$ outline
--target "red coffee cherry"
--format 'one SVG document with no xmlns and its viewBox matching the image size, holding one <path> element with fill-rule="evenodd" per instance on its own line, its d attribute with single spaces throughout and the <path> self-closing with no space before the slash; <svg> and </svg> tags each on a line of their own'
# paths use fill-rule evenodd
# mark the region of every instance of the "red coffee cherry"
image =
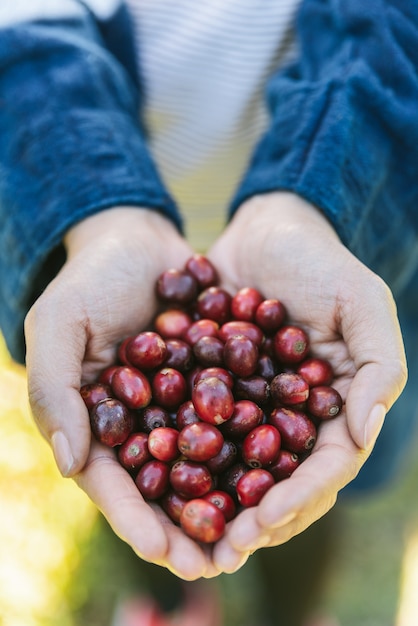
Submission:
<svg viewBox="0 0 418 626">
<path fill-rule="evenodd" d="M 249 287 L 245 287 L 237 291 L 232 297 L 230 306 L 232 317 L 238 320 L 242 320 L 252 322 L 255 316 L 257 308 L 263 300 L 263 297 L 257 289 Z"/>
<path fill-rule="evenodd" d="M 219 429 L 209 423 L 203 422 L 199 422 L 188 425 L 181 430 L 178 436 L 178 450 L 189 460 L 201 462 L 207 461 L 215 456 L 221 451 L 224 441 L 222 434 Z"/>
<path fill-rule="evenodd" d="M 236 490 L 239 503 L 245 507 L 250 507 L 258 505 L 260 501 L 265 494 L 274 484 L 274 479 L 270 472 L 261 468 L 257 468 L 255 469 L 251 469 L 242 476 L 237 483 Z"/>
<path fill-rule="evenodd" d="M 159 460 L 151 460 L 144 464 L 140 469 L 135 479 L 136 484 L 143 497 L 148 500 L 156 500 L 162 497 L 169 487 L 170 465 Z"/>
<path fill-rule="evenodd" d="M 90 412 L 90 423 L 92 431 L 98 441 L 109 447 L 113 447 L 124 443 L 133 430 L 134 426 L 134 419 L 132 414 L 122 402 L 116 399 L 108 398 L 100 401 L 94 405 Z"/>
<path fill-rule="evenodd" d="M 194 540 L 204 543 L 213 543 L 219 540 L 224 533 L 225 527 L 225 516 L 221 510 L 211 502 L 203 499 L 191 499 L 183 508 L 180 517 L 180 524 L 186 534 Z"/>
<path fill-rule="evenodd" d="M 336 417 L 342 409 L 343 402 L 341 396 L 337 390 L 330 386 L 320 386 L 314 387 L 310 390 L 307 406 L 308 413 L 321 420 L 325 420 Z"/>
<path fill-rule="evenodd" d="M 137 432 L 131 434 L 120 447 L 118 450 L 118 460 L 125 469 L 131 472 L 139 470 L 144 464 L 152 459 L 152 456 L 148 448 L 148 435 L 143 432 Z"/>
<path fill-rule="evenodd" d="M 245 438 L 242 445 L 242 458 L 247 465 L 252 468 L 267 468 L 275 462 L 279 454 L 281 441 L 281 437 L 279 432 L 273 425 L 267 424 L 263 424 L 253 429 Z"/>
<path fill-rule="evenodd" d="M 201 420 L 216 425 L 221 424 L 229 419 L 232 415 L 234 408 L 234 400 L 232 392 L 225 382 L 218 378 L 214 377 L 209 377 L 198 381 L 194 386 L 192 393 L 192 398 L 193 404 Z"/>
<path fill-rule="evenodd" d="M 274 348 L 275 354 L 278 360 L 286 364 L 292 364 L 301 362 L 306 356 L 309 350 L 309 338 L 307 334 L 301 327 L 290 325 L 280 327 L 274 336 Z"/>
<path fill-rule="evenodd" d="M 289 451 L 299 454 L 305 454 L 311 450 L 316 442 L 317 432 L 315 424 L 310 420 L 306 414 L 300 411 L 284 407 L 278 407 L 272 411 L 269 417 L 269 421 L 280 433 L 282 446 Z"/>
</svg>

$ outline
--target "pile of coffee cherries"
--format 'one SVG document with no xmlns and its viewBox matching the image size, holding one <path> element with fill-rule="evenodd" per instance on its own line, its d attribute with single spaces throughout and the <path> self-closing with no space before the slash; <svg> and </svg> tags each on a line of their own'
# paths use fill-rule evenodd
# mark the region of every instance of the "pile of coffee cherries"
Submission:
<svg viewBox="0 0 418 626">
<path fill-rule="evenodd" d="M 83 385 L 80 392 L 89 411 L 92 434 L 102 443 L 115 449 L 119 462 L 131 475 L 143 497 L 149 501 L 157 501 L 175 524 L 196 541 L 212 544 L 223 535 L 226 523 L 235 517 L 242 508 L 255 506 L 272 485 L 287 478 L 312 451 L 320 423 L 336 416 L 342 408 L 342 397 L 332 385 L 333 373 L 330 363 L 311 354 L 308 334 L 304 329 L 290 322 L 284 305 L 278 299 L 266 299 L 253 287 L 242 288 L 233 295 L 219 286 L 217 270 L 205 256 L 197 254 L 188 259 L 183 269 L 168 269 L 159 276 L 155 288 L 160 307 L 150 328 L 123 340 L 118 347 L 118 361 L 103 371 L 96 382 Z"/>
</svg>

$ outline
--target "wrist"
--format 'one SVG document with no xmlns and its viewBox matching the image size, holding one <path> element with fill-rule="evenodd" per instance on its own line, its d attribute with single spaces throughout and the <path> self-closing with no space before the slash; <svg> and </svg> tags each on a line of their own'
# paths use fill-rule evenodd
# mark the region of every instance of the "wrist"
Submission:
<svg viewBox="0 0 418 626">
<path fill-rule="evenodd" d="M 64 237 L 63 241 L 69 260 L 85 249 L 100 241 L 106 241 L 110 248 L 114 245 L 121 246 L 135 246 L 147 244 L 147 247 L 156 249 L 167 244 L 171 249 L 176 244 L 180 246 L 185 244 L 183 238 L 173 223 L 155 210 L 141 207 L 119 206 L 106 209 L 84 219 L 68 230 Z M 165 246 L 161 250 L 166 251 Z"/>
</svg>

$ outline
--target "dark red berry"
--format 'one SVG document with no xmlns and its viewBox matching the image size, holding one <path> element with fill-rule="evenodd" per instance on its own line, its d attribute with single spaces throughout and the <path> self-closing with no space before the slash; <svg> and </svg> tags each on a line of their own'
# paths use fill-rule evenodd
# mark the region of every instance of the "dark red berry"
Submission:
<svg viewBox="0 0 418 626">
<path fill-rule="evenodd" d="M 279 431 L 272 424 L 262 424 L 251 431 L 245 438 L 243 442 L 241 454 L 244 461 L 250 468 L 258 468 L 260 467 L 267 468 L 275 462 L 279 454 L 281 439 Z"/>
<path fill-rule="evenodd" d="M 261 408 L 255 403 L 252 400 L 236 400 L 233 412 L 229 420 L 222 425 L 222 433 L 228 438 L 235 439 L 242 439 L 255 428 L 261 424 L 263 420 L 264 414 Z"/>
<path fill-rule="evenodd" d="M 219 508 L 222 512 L 225 518 L 226 522 L 230 521 L 235 517 L 236 511 L 236 507 L 235 502 L 231 495 L 226 492 L 219 490 L 213 490 L 201 497 L 205 500 L 210 502 Z"/>
<path fill-rule="evenodd" d="M 237 291 L 232 298 L 230 308 L 232 317 L 237 320 L 242 320 L 251 322 L 254 321 L 255 315 L 257 308 L 263 300 L 263 297 L 258 290 L 250 287 L 246 287 Z"/>
<path fill-rule="evenodd" d="M 277 482 L 286 478 L 290 477 L 295 470 L 300 464 L 300 460 L 299 456 L 295 453 L 284 449 L 279 450 L 279 455 L 276 461 L 268 468 L 274 479 Z"/>
<path fill-rule="evenodd" d="M 178 450 L 189 460 L 201 462 L 207 461 L 217 455 L 221 450 L 223 445 L 224 439 L 221 432 L 216 427 L 209 423 L 203 422 L 198 422 L 187 426 L 182 429 L 178 436 Z"/>
<path fill-rule="evenodd" d="M 254 373 L 257 366 L 259 352 L 256 344 L 247 337 L 243 335 L 238 335 L 229 338 L 224 345 L 224 361 L 226 368 L 230 370 L 236 375 L 240 377 L 246 377 L 250 376 Z"/>
<path fill-rule="evenodd" d="M 183 507 L 180 517 L 180 523 L 183 530 L 187 535 L 196 541 L 204 543 L 213 543 L 219 540 L 224 533 L 225 527 L 225 518 L 223 512 L 211 502 L 200 498 L 191 500 Z"/>
<path fill-rule="evenodd" d="M 172 368 L 164 367 L 155 374 L 152 380 L 152 389 L 153 401 L 160 406 L 166 409 L 171 410 L 176 409 L 185 401 L 187 392 L 187 386 L 186 381 L 182 373 Z"/>
<path fill-rule="evenodd" d="M 307 404 L 307 409 L 310 414 L 321 420 L 331 419 L 337 416 L 341 410 L 343 403 L 342 398 L 338 391 L 333 387 L 323 385 L 325 386 L 320 386 L 311 388 Z"/>
<path fill-rule="evenodd" d="M 148 449 L 148 434 L 141 432 L 137 432 L 131 434 L 121 446 L 118 450 L 118 459 L 122 466 L 129 471 L 139 470 L 139 468 L 147 462 L 152 459 L 152 457 Z"/>
<path fill-rule="evenodd" d="M 149 405 L 141 411 L 138 417 L 138 426 L 140 430 L 146 433 L 150 432 L 155 428 L 171 426 L 171 419 L 169 414 L 166 410 L 159 406 L 153 405 Z"/>
<path fill-rule="evenodd" d="M 220 325 L 226 322 L 230 317 L 230 311 L 231 295 L 224 289 L 218 286 L 213 286 L 207 288 L 200 293 L 197 299 L 197 310 L 201 318 L 207 318 L 215 321 Z"/>
<path fill-rule="evenodd" d="M 186 261 L 185 268 L 196 280 L 201 290 L 211 286 L 215 286 L 218 282 L 218 273 L 214 266 L 208 258 L 201 254 L 196 253 Z"/>
<path fill-rule="evenodd" d="M 270 395 L 273 402 L 276 405 L 284 404 L 285 405 L 294 405 L 302 403 L 307 400 L 309 393 L 309 385 L 301 375 L 290 372 L 284 372 L 275 376 L 270 383 Z"/>
<path fill-rule="evenodd" d="M 151 431 L 148 436 L 148 448 L 153 457 L 159 460 L 166 462 L 174 461 L 176 459 L 180 456 L 178 447 L 177 445 L 179 433 L 175 428 L 169 427 L 163 427 L 159 428 L 156 428 Z"/>
<path fill-rule="evenodd" d="M 124 443 L 133 430 L 134 426 L 134 419 L 132 414 L 124 404 L 119 400 L 110 398 L 102 400 L 95 404 L 90 413 L 90 420 L 91 428 L 97 440 L 109 447 L 113 447 Z"/>
<path fill-rule="evenodd" d="M 314 423 L 310 420 L 306 414 L 300 411 L 289 408 L 280 407 L 273 410 L 269 417 L 269 421 L 280 433 L 283 447 L 292 452 L 299 454 L 305 454 L 311 450 L 316 441 L 317 431 Z"/>
<path fill-rule="evenodd" d="M 254 319 L 255 323 L 266 333 L 272 333 L 278 330 L 284 321 L 286 314 L 285 306 L 277 299 L 266 299 L 261 302 L 257 308 Z"/>
<path fill-rule="evenodd" d="M 261 499 L 265 494 L 274 484 L 274 479 L 270 472 L 261 468 L 254 468 L 256 469 L 251 469 L 243 476 L 239 480 L 236 487 L 237 497 L 240 504 L 245 507 L 257 506 Z"/>
<path fill-rule="evenodd" d="M 165 302 L 174 303 L 181 305 L 185 305 L 191 302 L 196 298 L 198 291 L 198 285 L 196 280 L 189 272 L 172 268 L 165 271 L 159 276 L 156 285 L 156 292 L 159 299 Z"/>
<path fill-rule="evenodd" d="M 150 383 L 146 375 L 137 369 L 131 366 L 120 366 L 114 373 L 112 379 L 112 388 L 114 395 L 124 403 L 128 408 L 135 409 L 139 409 L 143 408 L 149 404 L 152 396 Z"/>
<path fill-rule="evenodd" d="M 165 360 L 167 349 L 166 344 L 162 337 L 157 333 L 152 331 L 140 332 L 127 343 L 126 350 L 126 356 L 128 360 L 133 366 L 143 370 L 149 370 L 160 366 Z"/>
<path fill-rule="evenodd" d="M 282 362 L 288 364 L 300 363 L 306 356 L 309 350 L 309 339 L 307 334 L 301 327 L 290 325 L 280 327 L 274 336 L 274 349 L 277 359 Z"/>
<path fill-rule="evenodd" d="M 98 402 L 107 398 L 111 398 L 114 395 L 111 388 L 108 384 L 98 382 L 96 383 L 88 383 L 83 385 L 80 389 L 80 393 L 87 408 L 90 411 L 94 406 Z"/>
<path fill-rule="evenodd" d="M 172 308 L 174 309 L 169 309 L 158 314 L 154 321 L 154 327 L 157 333 L 165 339 L 172 338 L 178 338 L 182 336 L 193 322 L 193 321 L 189 314 L 182 310 Z"/>
<path fill-rule="evenodd" d="M 184 497 L 191 499 L 192 498 L 200 497 L 209 492 L 213 487 L 213 479 L 209 470 L 204 464 L 186 460 L 180 460 L 173 465 L 170 472 L 170 483 L 172 488 L 178 493 Z"/>
<path fill-rule="evenodd" d="M 161 498 L 168 489 L 169 485 L 170 465 L 158 460 L 151 460 L 144 464 L 140 469 L 135 479 L 136 484 L 143 497 L 148 500 L 155 500 Z"/>
<path fill-rule="evenodd" d="M 297 368 L 297 373 L 301 375 L 308 383 L 310 387 L 324 385 L 330 385 L 333 379 L 333 370 L 331 364 L 327 360 L 313 357 L 304 360 Z"/>
<path fill-rule="evenodd" d="M 192 398 L 193 404 L 201 420 L 216 425 L 221 424 L 229 419 L 232 415 L 234 408 L 234 398 L 231 389 L 221 379 L 213 377 L 201 379 L 195 383 L 192 393 Z"/>
</svg>

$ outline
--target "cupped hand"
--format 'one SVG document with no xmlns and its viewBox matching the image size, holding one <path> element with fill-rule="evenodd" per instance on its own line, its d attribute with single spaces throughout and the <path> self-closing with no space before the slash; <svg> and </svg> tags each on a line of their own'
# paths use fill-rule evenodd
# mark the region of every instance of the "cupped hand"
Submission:
<svg viewBox="0 0 418 626">
<path fill-rule="evenodd" d="M 95 380 L 102 369 L 115 362 L 117 346 L 122 339 L 144 329 L 156 312 L 155 283 L 157 276 L 168 267 L 182 267 L 192 252 L 185 241 L 167 219 L 153 211 L 132 207 L 115 207 L 88 218 L 71 228 L 66 237 L 67 261 L 57 276 L 30 310 L 25 323 L 29 396 L 34 417 L 41 432 L 52 446 L 58 466 L 64 476 L 72 476 L 103 513 L 116 533 L 129 544 L 142 559 L 168 567 L 182 578 L 191 579 L 212 575 L 210 560 L 205 552 L 171 523 L 157 506 L 151 506 L 144 501 L 132 479 L 117 461 L 113 450 L 97 443 L 91 436 L 88 413 L 79 392 L 81 384 Z"/>
<path fill-rule="evenodd" d="M 406 364 L 402 339 L 392 295 L 385 283 L 358 260 L 342 244 L 331 225 L 319 210 L 293 193 L 275 192 L 249 199 L 239 210 L 223 234 L 207 254 L 219 270 L 223 284 L 233 293 L 240 287 L 251 286 L 259 289 L 266 298 L 278 298 L 285 304 L 290 320 L 308 330 L 313 354 L 331 361 L 335 374 L 334 384 L 345 400 L 345 408 L 338 417 L 322 424 L 313 452 L 288 480 L 278 483 L 268 491 L 258 506 L 245 510 L 229 524 L 225 535 L 214 548 L 213 556 L 215 567 L 227 572 L 235 571 L 253 551 L 261 547 L 279 545 L 305 529 L 323 515 L 335 504 L 338 492 L 354 478 L 370 454 L 382 426 L 386 413 L 399 396 L 406 382 Z"/>
</svg>

